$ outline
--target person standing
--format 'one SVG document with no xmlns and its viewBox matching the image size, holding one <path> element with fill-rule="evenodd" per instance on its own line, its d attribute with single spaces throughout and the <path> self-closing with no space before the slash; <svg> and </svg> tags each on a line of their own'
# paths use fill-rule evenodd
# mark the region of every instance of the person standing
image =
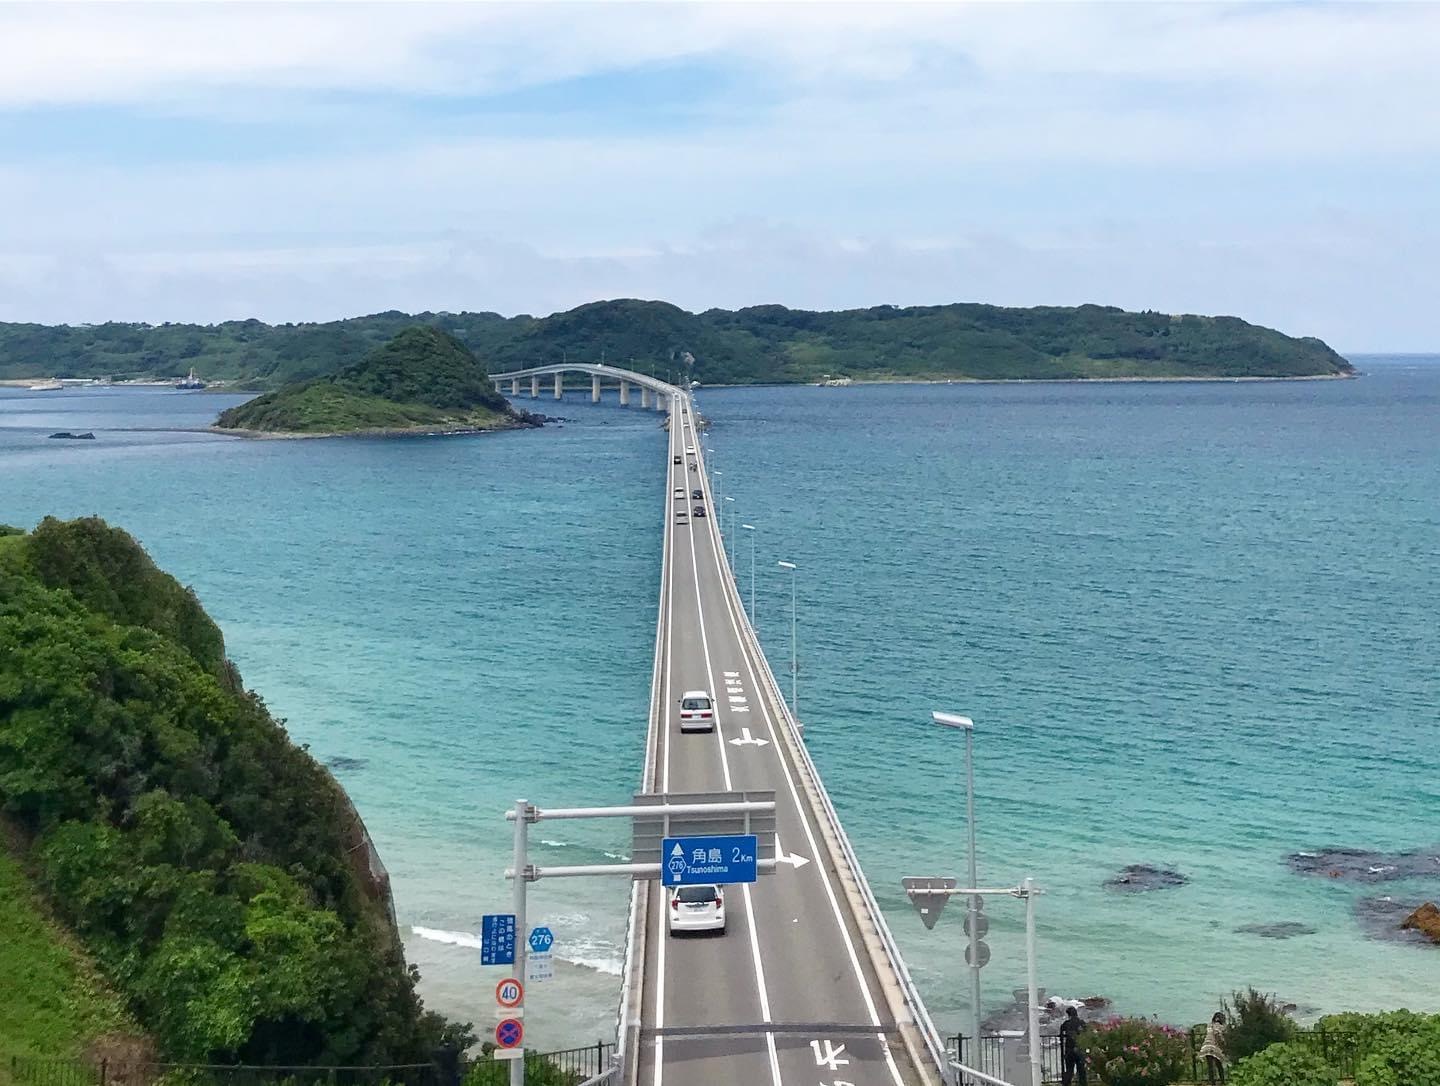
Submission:
<svg viewBox="0 0 1440 1086">
<path fill-rule="evenodd" d="M 1085 1055 L 1079 1044 L 1079 1034 L 1086 1028 L 1086 1024 L 1079 1017 L 1077 1008 L 1072 1005 L 1066 1007 L 1066 1020 L 1061 1024 L 1060 1032 L 1062 1063 L 1062 1086 L 1071 1086 L 1073 1080 L 1079 1086 L 1086 1086 L 1087 1082 L 1085 1059 Z"/>
<path fill-rule="evenodd" d="M 1199 1053 L 1205 1060 L 1209 1084 L 1218 1083 L 1223 1085 L 1226 1081 L 1226 1055 L 1224 1047 L 1226 1028 L 1226 1022 L 1224 1013 L 1217 1011 L 1212 1017 L 1206 1029 L 1206 1034 Z"/>
</svg>

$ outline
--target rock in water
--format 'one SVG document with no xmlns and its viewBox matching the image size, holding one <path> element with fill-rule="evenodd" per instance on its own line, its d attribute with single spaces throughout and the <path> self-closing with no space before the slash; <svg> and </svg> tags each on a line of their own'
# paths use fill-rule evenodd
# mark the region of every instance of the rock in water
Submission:
<svg viewBox="0 0 1440 1086">
<path fill-rule="evenodd" d="M 1286 860 L 1295 873 L 1370 883 L 1440 875 L 1440 846 L 1392 853 L 1350 848 L 1331 848 L 1293 853 Z"/>
<path fill-rule="evenodd" d="M 1130 893 L 1137 893 L 1181 886 L 1189 882 L 1188 877 L 1172 869 L 1143 864 L 1128 865 L 1103 884 L 1104 888 L 1119 892 Z"/>
<path fill-rule="evenodd" d="M 1401 929 L 1419 931 L 1429 938 L 1432 942 L 1440 944 L 1440 909 L 1432 902 L 1426 902 L 1412 912 L 1401 925 Z"/>
<path fill-rule="evenodd" d="M 1404 926 L 1407 919 L 1419 910 L 1419 906 L 1412 902 L 1397 901 L 1389 895 L 1359 898 L 1353 905 L 1355 915 L 1366 935 L 1371 938 L 1383 941 L 1429 945 L 1429 940 L 1420 930 Z"/>
<path fill-rule="evenodd" d="M 76 433 L 65 431 L 52 433 L 49 437 L 52 439 L 85 440 L 94 440 L 95 436 L 92 432 Z"/>
<path fill-rule="evenodd" d="M 1317 934 L 1318 929 L 1298 922 L 1274 922 L 1245 925 L 1235 928 L 1235 933 L 1252 934 L 1263 938 L 1278 939 L 1285 939 L 1298 936 Z"/>
</svg>

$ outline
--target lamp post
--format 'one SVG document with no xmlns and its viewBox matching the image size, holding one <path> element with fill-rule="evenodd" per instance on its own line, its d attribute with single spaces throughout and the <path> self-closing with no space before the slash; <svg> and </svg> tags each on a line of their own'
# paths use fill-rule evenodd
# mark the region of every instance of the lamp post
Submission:
<svg viewBox="0 0 1440 1086">
<path fill-rule="evenodd" d="M 721 522 L 722 534 L 722 545 L 728 545 L 728 560 L 732 567 L 734 560 L 733 532 L 734 528 L 733 521 L 735 513 L 732 507 L 728 513 L 730 524 L 730 535 L 726 535 L 724 529 L 725 521 L 723 517 Z M 723 501 L 732 505 L 735 501 L 734 497 L 726 496 Z M 722 506 L 722 513 L 726 511 L 727 506 Z M 731 572 L 733 576 L 733 567 Z"/>
<path fill-rule="evenodd" d="M 974 793 L 973 738 L 974 723 L 968 716 L 932 711 L 932 719 L 936 725 L 963 731 L 965 735 L 968 845 L 968 878 L 970 888 L 978 887 Z M 971 975 L 971 1029 L 972 1044 L 979 1045 L 981 1021 L 980 968 L 978 946 L 980 935 L 978 922 L 980 899 L 977 895 L 970 895 L 967 914 L 967 929 L 969 933 L 969 964 Z"/>
<path fill-rule="evenodd" d="M 795 576 L 797 568 L 796 564 L 782 560 L 778 562 L 778 567 L 790 571 L 792 590 L 792 647 L 791 670 L 792 685 L 791 708 L 792 715 L 798 724 L 798 704 L 797 681 L 798 670 L 797 637 L 796 584 Z"/>
<path fill-rule="evenodd" d="M 751 559 L 750 611 L 749 615 L 752 626 L 756 625 L 755 604 L 755 535 L 756 527 L 747 523 L 742 523 L 741 528 L 750 533 L 751 547 Z"/>
</svg>

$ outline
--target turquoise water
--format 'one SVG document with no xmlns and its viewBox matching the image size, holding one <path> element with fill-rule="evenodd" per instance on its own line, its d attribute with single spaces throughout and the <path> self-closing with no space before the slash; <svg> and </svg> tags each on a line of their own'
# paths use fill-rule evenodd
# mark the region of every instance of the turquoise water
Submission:
<svg viewBox="0 0 1440 1086">
<path fill-rule="evenodd" d="M 1196 1021 L 1231 987 L 1252 983 L 1312 1009 L 1440 1006 L 1440 952 L 1364 939 L 1351 910 L 1361 895 L 1440 896 L 1440 884 L 1357 887 L 1289 874 L 1286 853 L 1331 845 L 1398 848 L 1440 843 L 1440 677 L 1440 363 L 1366 358 L 1364 380 L 1273 384 L 983 385 L 701 390 L 721 485 L 754 533 L 760 630 L 783 682 L 788 664 L 790 586 L 776 559 L 799 563 L 800 701 L 811 748 L 916 977 L 942 1024 L 959 1025 L 965 1005 L 958 915 L 925 932 L 898 890 L 901 875 L 963 871 L 963 765 L 958 737 L 927 724 L 931 708 L 975 717 L 982 882 L 1040 881 L 1041 984 L 1059 995 L 1107 994 L 1123 1009 Z M 495 970 L 481 970 L 468 931 L 508 901 L 505 808 L 517 795 L 544 804 L 620 802 L 639 777 L 658 585 L 663 439 L 654 414 L 566 402 L 564 427 L 476 438 L 275 442 L 109 430 L 113 426 L 199 426 L 237 398 L 166 391 L 0 392 L 0 522 L 97 512 L 137 534 L 159 563 L 198 590 L 247 680 L 354 794 L 391 871 L 408 948 L 434 1006 L 488 1023 Z M 531 996 L 530 1031 L 545 1048 L 608 1034 L 617 994 L 625 883 L 572 879 L 535 888 L 531 915 L 557 929 L 558 976 Z M 546 860 L 586 863 L 625 853 L 624 832 L 608 824 L 556 823 L 535 833 Z M 995 902 L 985 983 L 992 1008 L 1024 979 L 1018 906 Z M 1181 889 L 1120 898 L 1099 887 L 1120 865 L 1171 864 L 1191 878 Z M 1278 942 L 1233 932 L 1241 924 L 1286 920 L 1310 924 L 1318 933 Z M 751 535 L 737 532 L 739 582 L 748 597 Z M 96 429 L 97 442 L 48 442 L 50 429 Z"/>
</svg>

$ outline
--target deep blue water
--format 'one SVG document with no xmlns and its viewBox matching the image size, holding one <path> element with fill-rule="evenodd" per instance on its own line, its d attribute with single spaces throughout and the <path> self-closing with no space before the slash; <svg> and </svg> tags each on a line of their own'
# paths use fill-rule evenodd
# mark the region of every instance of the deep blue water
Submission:
<svg viewBox="0 0 1440 1086">
<path fill-rule="evenodd" d="M 1040 881 L 1041 981 L 1052 993 L 1111 995 L 1123 1009 L 1194 1021 L 1231 987 L 1253 983 L 1313 1009 L 1440 1006 L 1440 952 L 1366 940 L 1351 912 L 1364 893 L 1440 897 L 1440 883 L 1362 888 L 1288 873 L 1288 852 L 1330 845 L 1397 848 L 1440 844 L 1440 633 L 1440 361 L 1362 358 L 1363 380 L 1290 383 L 886 386 L 700 390 L 720 483 L 735 513 L 738 579 L 748 597 L 753 539 L 760 628 L 778 675 L 788 677 L 790 585 L 776 559 L 799 563 L 800 703 L 811 748 L 917 978 L 944 1024 L 958 1024 L 964 997 L 959 916 L 926 933 L 898 891 L 901 875 L 963 871 L 963 766 L 958 738 L 927 723 L 932 708 L 975 717 L 982 882 Z M 337 769 L 381 846 L 432 1002 L 487 1021 L 492 983 L 463 934 L 508 900 L 505 807 L 519 795 L 543 804 L 620 802 L 639 776 L 658 584 L 663 438 L 655 414 L 567 401 L 563 428 L 445 440 L 258 441 L 113 428 L 202 425 L 238 397 L 128 390 L 0 391 L 0 522 L 98 512 L 137 535 L 161 565 L 198 589 L 247 680 L 321 759 L 350 758 Z M 557 928 L 558 977 L 531 998 L 531 1031 L 556 1044 L 599 1037 L 613 1015 L 625 885 L 596 880 L 538 884 L 531 913 Z M 1018 909 L 995 904 L 986 985 L 992 1005 L 1023 981 Z M 546 857 L 581 863 L 624 852 L 624 833 L 603 824 L 540 832 Z M 1191 879 L 1178 890 L 1121 898 L 1099 887 L 1119 866 L 1137 862 L 1172 864 Z M 1239 925 L 1279 920 L 1308 923 L 1318 934 L 1276 942 L 1234 932 Z M 96 429 L 95 443 L 48 441 L 54 429 Z"/>
</svg>

